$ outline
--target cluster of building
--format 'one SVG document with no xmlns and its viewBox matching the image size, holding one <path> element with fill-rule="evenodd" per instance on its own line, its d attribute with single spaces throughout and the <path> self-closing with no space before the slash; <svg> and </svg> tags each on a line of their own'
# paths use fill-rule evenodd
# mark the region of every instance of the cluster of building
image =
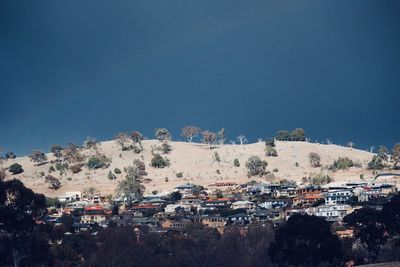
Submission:
<svg viewBox="0 0 400 267">
<path fill-rule="evenodd" d="M 322 186 L 307 185 L 299 186 L 293 182 L 269 183 L 255 183 L 239 184 L 232 182 L 218 182 L 210 185 L 205 189 L 189 184 L 184 184 L 175 188 L 174 194 L 144 196 L 128 206 L 122 199 L 106 200 L 98 195 L 83 198 L 81 192 L 70 192 L 58 198 L 64 205 L 45 219 L 49 222 L 59 223 L 62 214 L 72 214 L 75 219 L 74 227 L 77 232 L 97 225 L 107 227 L 112 223 L 119 225 L 131 225 L 137 227 L 147 227 L 151 231 L 181 230 L 191 223 L 200 223 L 216 229 L 222 232 L 230 225 L 244 226 L 252 222 L 270 222 L 277 226 L 295 214 L 304 214 L 313 215 L 325 218 L 329 222 L 340 222 L 346 215 L 368 203 L 385 198 L 397 191 L 396 183 L 357 182 L 338 184 L 333 183 Z M 342 231 L 345 236 L 349 231 Z"/>
</svg>

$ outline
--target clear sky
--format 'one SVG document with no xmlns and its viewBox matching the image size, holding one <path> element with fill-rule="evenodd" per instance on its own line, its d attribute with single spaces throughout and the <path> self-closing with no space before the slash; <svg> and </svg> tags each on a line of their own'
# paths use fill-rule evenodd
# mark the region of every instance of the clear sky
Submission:
<svg viewBox="0 0 400 267">
<path fill-rule="evenodd" d="M 47 150 L 51 143 L 81 143 L 88 135 L 103 140 L 110 139 L 119 131 L 139 130 L 152 139 L 154 128 L 165 127 L 171 130 L 175 139 L 179 139 L 180 127 L 189 124 L 216 131 L 224 126 L 230 139 L 240 134 L 246 135 L 250 141 L 274 135 L 277 130 L 303 127 L 313 140 L 331 139 L 336 143 L 345 143 L 350 140 L 362 148 L 383 144 L 392 147 L 400 138 L 400 1 L 337 0 L 329 1 L 204 0 L 200 1 L 180 0 L 119 1 L 99 0 L 2 0 L 0 7 L 0 146 L 20 154 L 27 154 L 33 149 Z"/>
</svg>

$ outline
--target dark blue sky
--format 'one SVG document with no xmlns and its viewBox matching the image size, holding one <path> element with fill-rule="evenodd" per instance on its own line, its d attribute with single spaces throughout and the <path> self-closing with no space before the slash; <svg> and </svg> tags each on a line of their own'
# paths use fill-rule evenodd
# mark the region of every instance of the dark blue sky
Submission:
<svg viewBox="0 0 400 267">
<path fill-rule="evenodd" d="M 231 139 L 242 132 L 253 142 L 259 137 L 273 136 L 278 129 L 304 127 L 311 138 L 319 140 L 330 138 L 337 143 L 344 143 L 349 140 L 364 148 L 374 145 L 384 144 L 391 146 L 400 140 L 400 1 L 337 0 L 333 1 L 237 1 L 231 0 L 187 1 L 105 1 L 5 0 L 0 2 L 0 146 L 18 153 L 28 153 L 33 149 L 47 149 L 53 143 L 81 142 L 89 135 L 101 140 L 112 138 L 116 132 L 138 129 L 151 138 L 155 127 L 168 127 L 178 139 L 180 128 L 187 124 L 194 124 L 205 129 L 216 130 L 224 126 Z"/>
</svg>

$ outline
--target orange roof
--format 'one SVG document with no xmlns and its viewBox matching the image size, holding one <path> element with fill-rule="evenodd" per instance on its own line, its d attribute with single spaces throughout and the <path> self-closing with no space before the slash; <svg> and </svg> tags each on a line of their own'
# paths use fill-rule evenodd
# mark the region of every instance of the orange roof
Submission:
<svg viewBox="0 0 400 267">
<path fill-rule="evenodd" d="M 347 230 L 342 230 L 336 231 L 336 234 L 339 235 L 353 235 L 354 231 L 355 230 L 349 229 Z"/>
</svg>

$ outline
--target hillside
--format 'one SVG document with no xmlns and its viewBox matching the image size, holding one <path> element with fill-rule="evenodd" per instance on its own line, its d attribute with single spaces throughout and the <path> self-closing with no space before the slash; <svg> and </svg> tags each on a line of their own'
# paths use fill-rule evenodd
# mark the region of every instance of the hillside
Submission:
<svg viewBox="0 0 400 267">
<path fill-rule="evenodd" d="M 372 177 L 372 173 L 364 168 L 374 155 L 368 152 L 335 145 L 326 145 L 302 142 L 276 142 L 276 149 L 279 157 L 266 157 L 264 153 L 265 143 L 257 143 L 242 145 L 227 144 L 218 146 L 211 150 L 204 144 L 181 142 L 170 142 L 172 149 L 171 153 L 164 155 L 172 162 L 169 168 L 157 169 L 149 166 L 152 156 L 151 151 L 153 147 L 159 145 L 159 141 L 146 139 L 143 143 L 144 151 L 137 155 L 132 151 L 121 151 L 121 147 L 114 141 L 101 142 L 98 147 L 98 151 L 111 159 L 111 165 L 106 169 L 90 170 L 84 166 L 80 173 L 74 174 L 69 171 L 61 177 L 57 171 L 51 174 L 60 179 L 62 186 L 59 190 L 51 190 L 44 181 L 44 177 L 38 173 L 42 172 L 49 173 L 50 162 L 41 166 L 37 166 L 27 157 L 20 157 L 4 162 L 2 167 L 6 168 L 16 162 L 23 166 L 24 172 L 17 175 L 12 175 L 7 171 L 7 179 L 19 178 L 29 187 L 36 191 L 51 196 L 57 196 L 67 191 L 82 190 L 93 186 L 102 193 L 107 194 L 113 193 L 119 181 L 125 178 L 124 170 L 115 180 L 108 180 L 107 173 L 117 167 L 122 170 L 133 163 L 133 159 L 142 159 L 145 163 L 148 176 L 152 181 L 146 183 L 146 193 L 150 193 L 154 190 L 165 192 L 171 190 L 177 185 L 189 182 L 206 186 L 211 183 L 219 181 L 233 181 L 243 183 L 252 180 L 265 180 L 265 177 L 256 177 L 248 178 L 245 163 L 250 156 L 256 155 L 268 162 L 267 170 L 271 172 L 275 169 L 279 170 L 274 173 L 276 180 L 285 179 L 301 182 L 302 178 L 319 173 L 326 173 L 333 177 L 335 181 L 358 180 L 361 173 L 366 177 Z M 352 168 L 346 171 L 330 172 L 326 167 L 332 164 L 336 158 L 347 156 L 355 162 L 362 164 L 362 168 Z M 321 157 L 322 168 L 311 168 L 308 157 L 309 152 L 317 152 Z M 85 149 L 81 151 L 86 156 L 95 153 L 91 150 Z M 215 151 L 219 154 L 221 162 L 216 162 L 213 158 Z M 240 161 L 240 167 L 235 167 L 232 162 L 236 158 Z M 49 152 L 47 156 L 49 161 L 56 158 Z M 176 173 L 183 173 L 183 178 L 177 178 Z"/>
</svg>

